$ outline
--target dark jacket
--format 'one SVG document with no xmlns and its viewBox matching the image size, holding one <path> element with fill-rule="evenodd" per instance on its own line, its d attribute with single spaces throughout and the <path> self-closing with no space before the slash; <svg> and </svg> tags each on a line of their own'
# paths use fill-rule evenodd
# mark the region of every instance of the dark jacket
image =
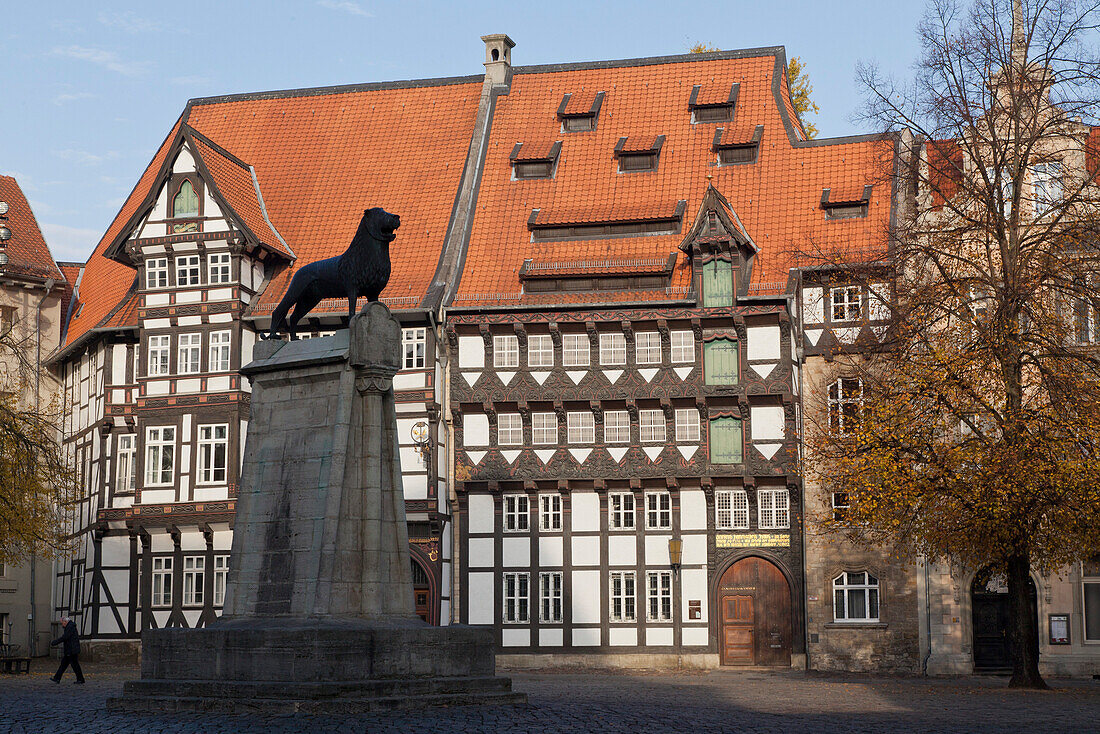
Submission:
<svg viewBox="0 0 1100 734">
<path fill-rule="evenodd" d="M 63 645 L 63 655 L 68 656 L 74 656 L 79 654 L 80 650 L 79 635 L 74 621 L 70 620 L 67 625 L 63 628 L 63 634 L 58 638 L 51 642 L 51 646 L 61 644 Z"/>
</svg>

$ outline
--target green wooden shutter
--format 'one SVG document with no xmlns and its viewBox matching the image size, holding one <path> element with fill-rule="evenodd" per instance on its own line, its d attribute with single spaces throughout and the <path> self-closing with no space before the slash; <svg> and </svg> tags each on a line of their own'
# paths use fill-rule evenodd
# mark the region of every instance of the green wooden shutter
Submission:
<svg viewBox="0 0 1100 734">
<path fill-rule="evenodd" d="M 739 355 L 738 342 L 730 339 L 720 338 L 704 343 L 704 358 L 705 384 L 716 385 L 733 385 L 739 382 Z"/>
<path fill-rule="evenodd" d="M 703 264 L 703 307 L 710 307 L 733 306 L 732 262 L 723 260 L 713 260 Z"/>
<path fill-rule="evenodd" d="M 716 464 L 742 463 L 743 459 L 743 448 L 741 420 L 731 417 L 721 417 L 710 420 L 709 427 L 710 449 L 710 462 Z"/>
</svg>

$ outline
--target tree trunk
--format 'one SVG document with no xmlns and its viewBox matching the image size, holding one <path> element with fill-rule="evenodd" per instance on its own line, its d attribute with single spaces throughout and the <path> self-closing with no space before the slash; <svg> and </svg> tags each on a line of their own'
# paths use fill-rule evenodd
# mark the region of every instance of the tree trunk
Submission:
<svg viewBox="0 0 1100 734">
<path fill-rule="evenodd" d="M 1027 554 L 1019 554 L 1009 557 L 1006 571 L 1008 584 L 1013 666 L 1013 673 L 1008 687 L 1019 688 L 1049 689 L 1039 672 L 1039 633 L 1036 606 L 1033 600 L 1030 576 L 1030 561 Z"/>
</svg>

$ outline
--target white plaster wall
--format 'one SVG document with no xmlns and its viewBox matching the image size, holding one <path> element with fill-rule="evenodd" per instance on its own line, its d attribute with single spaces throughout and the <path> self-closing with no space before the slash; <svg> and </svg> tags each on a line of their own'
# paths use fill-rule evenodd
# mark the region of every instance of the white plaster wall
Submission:
<svg viewBox="0 0 1100 734">
<path fill-rule="evenodd" d="M 670 627 L 648 627 L 646 630 L 646 645 L 653 646 L 669 646 L 673 645 L 673 629 Z"/>
<path fill-rule="evenodd" d="M 469 554 L 467 559 L 468 566 L 472 568 L 483 567 L 493 567 L 495 560 L 495 540 L 492 538 L 471 538 L 469 541 Z"/>
<path fill-rule="evenodd" d="M 572 642 L 574 647 L 597 646 L 601 645 L 601 631 L 598 627 L 593 629 L 574 629 L 572 632 Z"/>
<path fill-rule="evenodd" d="M 562 628 L 552 629 L 546 629 L 544 628 L 539 630 L 539 646 L 550 646 L 559 647 L 564 645 L 564 636 Z"/>
<path fill-rule="evenodd" d="M 778 360 L 780 356 L 780 333 L 780 325 L 748 327 L 747 332 L 747 360 Z"/>
<path fill-rule="evenodd" d="M 539 538 L 539 563 L 540 567 L 558 567 L 562 566 L 564 562 L 563 547 L 563 538 L 559 536 L 554 537 L 543 537 Z"/>
<path fill-rule="evenodd" d="M 531 556 L 531 543 L 530 538 L 524 537 L 520 538 L 510 537 L 505 537 L 502 543 L 502 565 L 506 567 L 529 567 Z"/>
<path fill-rule="evenodd" d="M 704 534 L 685 534 L 681 537 L 683 542 L 682 549 L 682 557 L 681 561 L 683 565 L 705 565 L 707 561 L 707 536 Z"/>
<path fill-rule="evenodd" d="M 111 346 L 112 366 L 112 385 L 126 384 L 126 346 L 119 344 Z"/>
<path fill-rule="evenodd" d="M 751 428 L 752 439 L 757 441 L 762 440 L 782 440 L 784 436 L 784 412 L 782 406 L 752 406 L 750 410 Z"/>
<path fill-rule="evenodd" d="M 187 146 L 183 145 L 173 165 L 173 173 L 190 173 L 196 171 L 194 159 Z"/>
<path fill-rule="evenodd" d="M 668 544 L 671 535 L 647 535 L 645 538 L 645 561 L 646 565 L 668 566 L 670 562 Z"/>
<path fill-rule="evenodd" d="M 469 414 L 463 414 L 463 429 L 464 435 L 463 442 L 465 446 L 489 446 L 489 421 L 487 415 L 475 413 Z"/>
<path fill-rule="evenodd" d="M 187 552 L 206 551 L 206 542 L 202 533 L 197 531 L 182 531 L 180 539 L 180 546 L 182 551 Z"/>
<path fill-rule="evenodd" d="M 571 528 L 573 532 L 599 531 L 600 527 L 600 511 L 599 496 L 594 492 L 573 492 L 571 496 Z"/>
<path fill-rule="evenodd" d="M 506 628 L 502 630 L 502 647 L 526 647 L 530 646 L 530 629 L 514 629 Z"/>
<path fill-rule="evenodd" d="M 680 495 L 681 517 L 681 530 L 705 530 L 707 526 L 707 510 L 705 493 L 700 490 L 683 490 Z"/>
<path fill-rule="evenodd" d="M 458 336 L 459 368 L 484 368 L 485 362 L 485 352 L 483 339 L 479 336 Z"/>
<path fill-rule="evenodd" d="M 704 627 L 684 627 L 681 633 L 682 644 L 685 646 L 704 646 L 709 645 L 709 630 Z"/>
<path fill-rule="evenodd" d="M 609 646 L 636 646 L 638 642 L 637 628 L 632 626 L 630 627 L 611 627 L 609 630 Z"/>
<path fill-rule="evenodd" d="M 599 624 L 601 620 L 600 598 L 600 574 L 598 570 L 573 570 L 572 575 L 572 589 L 577 590 L 592 590 L 588 593 L 573 593 L 571 600 L 573 624 Z"/>
<path fill-rule="evenodd" d="M 608 547 L 609 565 L 614 566 L 636 566 L 637 546 L 636 536 L 632 535 L 613 535 L 608 537 Z"/>
<path fill-rule="evenodd" d="M 170 535 L 166 533 L 152 533 L 150 536 L 150 545 L 152 552 L 157 553 L 168 552 L 174 550 L 174 543 Z"/>
<path fill-rule="evenodd" d="M 600 538 L 597 536 L 588 536 L 584 537 L 572 537 L 572 564 L 575 566 L 588 566 L 599 565 L 600 561 Z"/>
<path fill-rule="evenodd" d="M 494 575 L 490 573 L 479 573 L 468 573 L 468 618 L 470 624 L 493 624 L 495 620 Z"/>
<path fill-rule="evenodd" d="M 701 610 L 702 618 L 692 622 L 708 622 L 708 604 L 707 571 L 703 569 L 683 569 L 681 573 L 682 619 L 688 620 L 689 601 L 701 601 Z"/>
<path fill-rule="evenodd" d="M 803 288 L 802 302 L 803 304 L 803 324 L 816 324 L 824 322 L 824 310 L 823 289 L 819 287 L 812 288 Z"/>
<path fill-rule="evenodd" d="M 104 538 L 101 545 L 102 561 L 102 565 L 106 567 L 115 566 L 128 566 L 130 562 L 130 545 L 129 538 L 117 536 L 109 536 Z"/>
<path fill-rule="evenodd" d="M 469 513 L 469 522 L 468 533 L 490 533 L 494 531 L 494 496 L 486 494 L 471 494 L 468 501 Z"/>
</svg>

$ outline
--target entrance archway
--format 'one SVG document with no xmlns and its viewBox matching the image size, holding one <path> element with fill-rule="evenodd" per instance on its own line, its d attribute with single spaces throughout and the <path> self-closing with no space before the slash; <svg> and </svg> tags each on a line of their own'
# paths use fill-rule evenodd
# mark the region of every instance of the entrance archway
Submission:
<svg viewBox="0 0 1100 734">
<path fill-rule="evenodd" d="M 432 617 L 432 607 L 431 582 L 429 573 L 414 555 L 410 555 L 415 611 L 417 615 L 430 624 L 434 623 Z"/>
<path fill-rule="evenodd" d="M 719 582 L 717 603 L 721 660 L 723 665 L 752 665 L 787 666 L 791 665 L 792 639 L 792 616 L 790 587 L 785 576 L 777 566 L 763 558 L 747 557 L 732 564 L 726 571 Z"/>
<path fill-rule="evenodd" d="M 1003 575 L 993 573 L 987 569 L 976 574 L 971 586 L 973 648 L 974 666 L 976 670 L 993 670 L 1010 668 L 1012 664 L 1013 642 L 1011 633 L 1008 588 Z M 1029 576 L 1029 586 L 1032 614 L 1037 616 L 1037 599 L 1034 581 Z"/>
</svg>

